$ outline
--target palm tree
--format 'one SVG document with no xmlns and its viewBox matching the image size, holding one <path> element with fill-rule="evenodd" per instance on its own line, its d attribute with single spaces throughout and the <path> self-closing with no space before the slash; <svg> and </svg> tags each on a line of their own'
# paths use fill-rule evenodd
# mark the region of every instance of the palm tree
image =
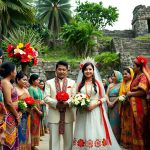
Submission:
<svg viewBox="0 0 150 150">
<path fill-rule="evenodd" d="M 18 25 L 22 25 L 27 23 L 31 23 L 34 22 L 35 18 L 34 12 L 32 7 L 31 6 L 30 2 L 32 2 L 32 0 L 0 0 L 0 37 L 1 39 L 2 35 L 5 35 L 11 30 Z"/>
<path fill-rule="evenodd" d="M 41 22 L 45 24 L 48 28 L 49 29 L 57 36 L 60 31 L 60 28 L 66 23 L 68 23 L 71 18 L 71 9 L 70 11 L 71 5 L 69 3 L 70 0 L 38 0 L 37 6 L 38 10 L 38 17 Z"/>
</svg>

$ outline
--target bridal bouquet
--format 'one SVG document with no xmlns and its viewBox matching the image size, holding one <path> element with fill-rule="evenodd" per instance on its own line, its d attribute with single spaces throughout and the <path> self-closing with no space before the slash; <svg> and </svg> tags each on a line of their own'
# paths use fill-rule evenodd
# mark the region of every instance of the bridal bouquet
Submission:
<svg viewBox="0 0 150 150">
<path fill-rule="evenodd" d="M 118 97 L 118 101 L 122 103 L 127 100 L 127 96 L 123 95 L 122 95 Z"/>
<path fill-rule="evenodd" d="M 27 106 L 26 102 L 25 102 L 22 100 L 18 100 L 18 111 L 25 112 L 27 108 Z"/>
<path fill-rule="evenodd" d="M 21 63 L 29 63 L 29 65 L 37 65 L 37 60 L 38 54 L 37 50 L 30 45 L 30 43 L 24 43 L 26 44 L 20 43 L 16 46 L 12 45 L 13 44 L 8 44 L 7 49 L 8 57 L 12 59 L 12 61 L 18 63 L 18 62 Z"/>
<path fill-rule="evenodd" d="M 73 97 L 72 102 L 71 101 L 73 107 L 75 107 L 81 111 L 85 109 L 83 108 L 87 108 L 89 106 L 90 102 L 90 100 L 88 96 L 84 94 L 80 93 L 77 94 Z"/>
</svg>

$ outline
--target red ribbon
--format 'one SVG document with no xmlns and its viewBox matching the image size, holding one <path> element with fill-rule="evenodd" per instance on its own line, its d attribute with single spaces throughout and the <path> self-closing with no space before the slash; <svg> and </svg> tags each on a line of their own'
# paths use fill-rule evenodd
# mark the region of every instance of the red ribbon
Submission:
<svg viewBox="0 0 150 150">
<path fill-rule="evenodd" d="M 101 113 L 102 113 L 102 117 L 104 124 L 105 131 L 106 135 L 106 139 L 111 146 L 112 144 L 110 137 L 108 128 L 105 117 L 104 116 L 104 111 L 102 105 L 99 105 Z M 102 94 L 101 91 L 100 85 L 96 79 L 96 84 L 98 85 L 99 93 L 100 98 Z"/>
</svg>

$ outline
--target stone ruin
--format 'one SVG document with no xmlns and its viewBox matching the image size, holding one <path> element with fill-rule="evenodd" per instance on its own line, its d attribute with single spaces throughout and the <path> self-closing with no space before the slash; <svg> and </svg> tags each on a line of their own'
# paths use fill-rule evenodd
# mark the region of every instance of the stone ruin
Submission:
<svg viewBox="0 0 150 150">
<path fill-rule="evenodd" d="M 142 36 L 150 36 L 150 6 L 146 7 L 143 5 L 139 5 L 135 7 L 133 11 L 132 30 L 117 30 L 111 31 L 107 30 L 103 30 L 105 36 L 112 36 L 113 38 L 111 42 L 111 48 L 106 51 L 112 51 L 118 53 L 120 56 L 121 68 L 132 66 L 132 61 L 134 57 L 138 55 L 142 55 L 146 56 L 149 60 L 150 63 L 150 41 L 144 40 L 136 40 L 135 37 Z M 31 69 L 31 73 L 36 73 L 40 75 L 42 79 L 49 79 L 55 76 L 55 66 L 56 62 L 39 62 L 38 66 Z M 69 77 L 76 79 L 78 71 L 79 71 L 79 67 L 75 68 L 70 68 L 69 73 Z M 97 46 L 97 50 L 95 53 L 95 55 L 102 52 L 103 51 L 101 47 Z"/>
</svg>

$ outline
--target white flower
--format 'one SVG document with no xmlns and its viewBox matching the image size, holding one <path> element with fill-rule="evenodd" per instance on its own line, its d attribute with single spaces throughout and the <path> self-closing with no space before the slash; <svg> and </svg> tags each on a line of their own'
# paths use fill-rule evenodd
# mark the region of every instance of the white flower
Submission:
<svg viewBox="0 0 150 150">
<path fill-rule="evenodd" d="M 86 104 L 84 98 L 81 103 L 81 106 L 84 106 Z"/>
<path fill-rule="evenodd" d="M 124 95 L 120 95 L 122 96 L 119 96 L 118 100 L 122 102 L 126 100 L 126 96 Z"/>
<path fill-rule="evenodd" d="M 27 109 L 27 105 L 24 101 L 24 105 Z"/>
<path fill-rule="evenodd" d="M 75 100 L 74 103 L 75 105 L 79 105 L 77 104 L 81 103 L 77 100 Z"/>
</svg>

